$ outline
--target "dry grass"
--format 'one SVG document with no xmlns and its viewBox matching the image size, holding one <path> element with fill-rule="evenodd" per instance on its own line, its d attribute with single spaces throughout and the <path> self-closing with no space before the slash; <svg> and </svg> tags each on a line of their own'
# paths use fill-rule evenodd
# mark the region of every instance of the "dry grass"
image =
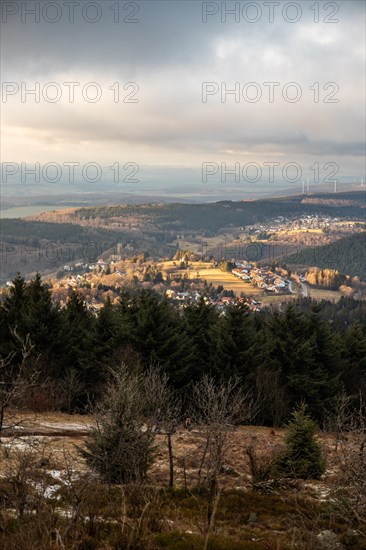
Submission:
<svg viewBox="0 0 366 550">
<path fill-rule="evenodd" d="M 265 304 L 265 305 L 277 303 L 284 303 L 292 301 L 297 298 L 298 298 L 298 294 L 277 295 L 279 294 L 267 294 L 265 295 L 260 297 L 260 300 L 261 304 Z"/>
<path fill-rule="evenodd" d="M 251 284 L 244 282 L 230 272 L 225 272 L 218 268 L 214 268 L 210 262 L 189 262 L 189 269 L 179 270 L 179 261 L 159 262 L 159 268 L 163 271 L 174 269 L 175 273 L 188 276 L 188 280 L 197 278 L 197 271 L 199 275 L 199 279 L 208 283 L 212 283 L 215 287 L 222 285 L 225 290 L 232 290 L 239 297 L 243 292 L 246 296 L 250 296 L 266 304 L 284 302 L 296 298 L 296 295 L 289 295 L 267 294 L 261 289 L 257 287 L 253 287 Z"/>
<path fill-rule="evenodd" d="M 247 295 L 258 296 L 262 296 L 263 293 L 261 289 L 254 287 L 249 284 L 242 281 L 230 273 L 221 271 L 220 269 L 215 268 L 211 268 L 211 269 L 200 272 L 201 279 L 205 280 L 209 283 L 211 283 L 215 286 L 221 285 L 227 290 L 233 290 L 236 294 L 240 296 L 240 293 L 243 292 Z"/>
<path fill-rule="evenodd" d="M 76 447 L 82 446 L 88 437 L 88 433 L 93 423 L 92 417 L 85 415 L 69 415 L 61 413 L 43 413 L 37 416 L 31 413 L 23 416 L 22 428 L 18 428 L 19 435 L 15 438 L 5 436 L 2 440 L 5 446 L 22 449 L 26 447 L 27 441 L 47 444 L 51 454 L 60 469 L 65 467 L 62 456 L 66 453 L 75 458 L 75 469 L 79 463 L 84 471 L 84 463 L 79 457 Z M 222 481 L 226 489 L 249 488 L 251 479 L 249 464 L 245 449 L 248 445 L 253 445 L 260 456 L 270 455 L 282 447 L 284 430 L 257 426 L 241 426 L 229 433 L 228 442 L 228 451 L 225 464 L 229 469 L 222 474 Z M 180 426 L 173 437 L 173 447 L 175 463 L 175 479 L 178 486 L 184 486 L 185 480 L 188 486 L 194 486 L 197 480 L 198 468 L 204 445 L 203 429 L 196 425 L 191 432 Z M 150 471 L 149 477 L 151 484 L 168 485 L 169 474 L 168 451 L 166 438 L 164 434 L 158 434 L 156 438 L 155 461 Z M 328 475 L 334 475 L 337 456 L 334 450 L 334 443 L 332 435 L 322 437 L 327 456 L 328 472 L 322 482 L 314 482 L 326 485 Z"/>
<path fill-rule="evenodd" d="M 214 268 L 210 262 L 189 262 L 190 269 L 179 270 L 179 261 L 175 261 L 175 266 L 173 262 L 166 262 L 158 263 L 162 270 L 173 269 L 175 268 L 175 272 L 181 275 L 187 275 L 190 279 L 197 278 L 197 271 L 199 274 L 199 279 L 208 283 L 212 283 L 215 287 L 222 285 L 227 290 L 233 290 L 237 296 L 240 296 L 241 292 L 243 292 L 247 295 L 260 297 L 264 294 L 262 290 L 242 281 L 231 273 L 222 271 L 218 268 Z"/>
<path fill-rule="evenodd" d="M 342 294 L 340 291 L 323 289 L 317 288 L 313 288 L 308 286 L 308 288 L 309 296 L 317 300 L 331 300 L 337 301 L 341 298 Z"/>
<path fill-rule="evenodd" d="M 86 474 L 86 467 L 77 450 L 76 445 L 82 446 L 88 436 L 82 431 L 93 423 L 91 417 L 50 413 L 37 417 L 30 414 L 25 426 L 28 432 L 54 430 L 53 435 L 26 436 L 21 439 L 3 438 L 0 485 L 14 497 L 8 471 L 14 471 L 23 452 L 34 458 L 35 468 L 31 476 L 51 476 L 52 497 L 47 507 L 43 504 L 30 515 L 23 515 L 14 520 L 14 512 L 1 509 L 0 546 L 8 550 L 20 550 L 68 548 L 108 549 L 117 548 L 146 549 L 173 548 L 177 550 L 202 550 L 207 531 L 208 496 L 196 489 L 198 465 L 204 443 L 202 430 L 196 425 L 191 432 L 180 427 L 173 438 L 176 475 L 176 489 L 167 489 L 169 475 L 167 446 L 164 434 L 156 436 L 156 459 L 150 471 L 147 486 L 133 488 L 109 487 L 87 477 L 77 480 L 77 474 Z M 331 529 L 341 536 L 345 536 L 349 527 L 346 522 L 331 515 L 327 500 L 331 484 L 336 477 L 340 463 L 332 435 L 320 435 L 328 461 L 328 471 L 321 481 L 296 481 L 285 489 L 269 494 L 264 494 L 252 491 L 250 470 L 245 448 L 250 445 L 254 447 L 258 456 L 265 458 L 283 446 L 283 430 L 251 426 L 243 426 L 229 433 L 229 447 L 220 483 L 223 490 L 218 501 L 215 523 L 208 547 L 212 550 L 310 550 L 318 548 L 315 536 L 322 530 Z M 63 547 L 51 543 L 54 524 L 63 538 Z M 34 500 L 37 484 L 27 489 Z M 40 461 L 37 456 L 43 460 L 47 459 L 45 470 L 39 469 Z M 62 476 L 69 476 L 69 484 L 61 485 Z M 358 545 L 349 547 L 355 550 L 361 550 L 364 539 Z"/>
</svg>

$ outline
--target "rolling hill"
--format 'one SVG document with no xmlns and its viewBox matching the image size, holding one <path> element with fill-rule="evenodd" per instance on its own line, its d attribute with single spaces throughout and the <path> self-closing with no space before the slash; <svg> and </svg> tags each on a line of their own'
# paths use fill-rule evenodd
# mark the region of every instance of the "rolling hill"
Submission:
<svg viewBox="0 0 366 550">
<path fill-rule="evenodd" d="M 199 204 L 171 203 L 160 203 L 74 208 L 44 213 L 25 219 L 1 219 L 1 237 L 2 261 L 0 279 L 4 281 L 14 276 L 17 271 L 32 275 L 35 271 L 46 272 L 53 272 L 65 263 L 81 260 L 95 261 L 95 256 L 102 256 L 119 243 L 123 246 L 133 242 L 137 252 L 144 252 L 158 257 L 175 255 L 178 236 L 190 234 L 192 238 L 215 237 L 221 230 L 250 226 L 259 222 L 263 222 L 282 216 L 289 218 L 306 215 L 320 215 L 332 217 L 342 217 L 355 220 L 364 220 L 366 212 L 364 190 L 346 193 L 305 195 L 246 201 L 227 201 Z M 355 266 L 352 273 L 359 274 L 360 268 Z M 344 265 L 355 265 L 355 259 L 351 263 L 347 261 Z M 308 252 L 310 259 L 314 256 L 314 252 Z"/>
<path fill-rule="evenodd" d="M 323 269 L 331 269 L 336 270 L 345 275 L 358 276 L 363 280 L 366 280 L 366 232 L 362 232 L 339 240 L 330 244 L 313 248 L 307 248 L 289 256 L 286 261 L 287 265 L 300 265 L 317 267 Z"/>
</svg>

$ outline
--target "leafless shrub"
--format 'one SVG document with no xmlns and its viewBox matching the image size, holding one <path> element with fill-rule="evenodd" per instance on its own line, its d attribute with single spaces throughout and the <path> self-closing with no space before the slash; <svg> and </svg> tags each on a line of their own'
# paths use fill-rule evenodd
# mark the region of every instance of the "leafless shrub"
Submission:
<svg viewBox="0 0 366 550">
<path fill-rule="evenodd" d="M 160 372 L 158 369 L 151 367 L 144 378 L 147 407 L 147 417 L 149 421 L 154 423 L 153 430 L 157 433 L 161 433 L 166 434 L 169 460 L 169 487 L 173 487 L 174 483 L 174 469 L 173 437 L 176 432 L 176 429 L 181 419 L 182 409 L 181 401 L 169 384 L 167 375 Z"/>
<path fill-rule="evenodd" d="M 349 433 L 353 430 L 354 420 L 354 408 L 352 405 L 353 398 L 343 391 L 342 393 L 335 398 L 332 409 L 331 411 L 325 414 L 324 425 L 324 431 L 333 435 L 335 439 L 335 445 L 334 449 L 336 453 L 341 442 L 347 439 L 347 433 Z"/>
<path fill-rule="evenodd" d="M 273 493 L 279 486 L 279 478 L 276 472 L 275 466 L 279 456 L 280 452 L 278 449 L 269 452 L 265 454 L 259 454 L 256 449 L 254 440 L 245 448 L 245 449 L 249 462 L 249 466 L 252 479 L 252 487 L 254 490 L 266 493 Z"/>
<path fill-rule="evenodd" d="M 0 358 L 0 438 L 4 430 L 13 428 L 15 423 L 19 423 L 19 420 L 12 422 L 8 416 L 7 421 L 7 425 L 4 427 L 5 412 L 17 401 L 23 396 L 25 392 L 35 385 L 39 376 L 39 372 L 36 368 L 37 360 L 30 361 L 30 357 L 33 351 L 33 346 L 28 335 L 24 340 L 13 330 L 14 336 L 21 345 L 21 358 L 19 362 L 15 361 L 16 353 L 12 353 L 5 358 Z"/>
<path fill-rule="evenodd" d="M 51 462 L 51 453 L 49 448 L 44 442 L 37 439 L 38 438 L 27 438 L 12 439 L 6 444 L 10 447 L 7 454 L 7 459 L 3 461 L 2 468 L 2 503 L 5 508 L 12 509 L 18 517 L 22 517 L 26 514 L 38 514 L 48 506 L 47 500 L 45 497 L 48 488 L 52 482 L 52 478 L 47 471 Z"/>
<path fill-rule="evenodd" d="M 335 507 L 343 518 L 348 518 L 352 525 L 357 525 L 366 536 L 366 406 L 362 399 L 362 395 L 360 393 L 358 410 L 345 414 L 346 423 L 341 425 L 340 433 L 344 436 L 338 440 L 337 451 L 339 472 L 332 495 L 336 503 Z"/>
<path fill-rule="evenodd" d="M 212 377 L 206 375 L 193 387 L 193 403 L 196 421 L 204 428 L 204 448 L 201 459 L 198 474 L 198 487 L 207 490 L 208 501 L 207 524 L 207 533 L 205 539 L 205 547 L 207 547 L 209 534 L 213 530 L 215 513 L 220 495 L 220 489 L 218 485 L 219 475 L 223 465 L 224 459 L 230 447 L 230 441 L 227 434 L 240 423 L 249 422 L 253 415 L 253 399 L 251 393 L 244 391 L 239 378 L 233 378 L 225 382 L 216 383 Z"/>
<path fill-rule="evenodd" d="M 222 467 L 224 458 L 230 446 L 228 435 L 239 423 L 249 422 L 253 415 L 253 399 L 251 393 L 243 391 L 239 378 L 233 378 L 226 382 L 217 383 L 210 376 L 205 376 L 193 387 L 193 403 L 196 421 L 204 428 L 205 444 L 198 475 L 198 485 L 202 483 L 204 468 L 208 480 L 216 486 L 219 473 Z"/>
</svg>

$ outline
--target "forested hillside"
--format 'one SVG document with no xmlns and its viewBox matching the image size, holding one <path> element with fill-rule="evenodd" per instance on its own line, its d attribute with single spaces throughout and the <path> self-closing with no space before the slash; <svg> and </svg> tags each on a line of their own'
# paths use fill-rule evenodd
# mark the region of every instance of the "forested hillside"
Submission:
<svg viewBox="0 0 366 550">
<path fill-rule="evenodd" d="M 107 253 L 115 253 L 117 243 L 123 243 L 124 246 L 132 241 L 137 251 L 163 255 L 171 253 L 171 248 L 160 242 L 159 235 L 147 235 L 145 239 L 118 228 L 111 230 L 101 227 L 87 226 L 69 223 L 56 223 L 15 219 L 3 219 L 1 223 L 1 241 L 2 261 L 0 273 L 0 281 L 4 282 L 8 279 L 14 277 L 20 268 L 25 274 L 47 271 L 59 270 L 62 265 L 80 260 L 84 262 L 92 262 Z"/>
<path fill-rule="evenodd" d="M 118 238 L 125 238 L 127 233 L 121 232 L 112 235 L 108 230 L 90 227 L 86 228 L 82 226 L 68 223 L 61 223 L 57 224 L 44 222 L 30 221 L 22 219 L 4 219 L 1 223 L 3 237 L 9 242 L 17 243 L 23 241 L 25 237 L 29 239 L 29 243 L 36 245 L 43 241 L 49 241 L 55 243 L 79 242 L 102 241 L 110 242 L 114 241 Z"/>
<path fill-rule="evenodd" d="M 309 266 L 315 266 L 324 269 L 332 269 L 346 275 L 357 276 L 364 281 L 366 278 L 366 233 L 361 233 L 340 239 L 333 243 L 326 245 L 302 250 L 287 258 L 288 265 L 295 264 Z"/>
<path fill-rule="evenodd" d="M 119 217 L 124 218 L 130 217 L 147 221 L 158 224 L 160 228 L 167 230 L 203 230 L 211 233 L 228 226 L 235 226 L 248 225 L 280 216 L 292 216 L 306 214 L 310 215 L 320 213 L 331 216 L 346 216 L 363 218 L 365 214 L 364 203 L 364 193 L 354 193 L 340 194 L 338 202 L 334 200 L 334 195 L 326 195 L 314 196 L 311 202 L 302 196 L 288 197 L 264 200 L 246 201 L 225 201 L 214 203 L 191 205 L 193 204 L 163 204 L 129 205 L 77 209 L 74 217 L 84 219 L 98 219 L 105 220 Z M 330 197 L 334 202 L 322 203 L 323 197 Z"/>
</svg>

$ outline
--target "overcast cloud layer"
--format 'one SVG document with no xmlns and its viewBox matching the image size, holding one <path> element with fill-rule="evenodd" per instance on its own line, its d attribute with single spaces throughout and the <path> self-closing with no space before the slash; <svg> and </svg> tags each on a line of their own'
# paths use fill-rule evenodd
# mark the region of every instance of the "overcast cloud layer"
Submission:
<svg viewBox="0 0 366 550">
<path fill-rule="evenodd" d="M 75 7 L 75 22 L 70 24 L 67 6 L 60 0 L 61 19 L 53 24 L 41 18 L 38 24 L 30 14 L 22 23 L 20 2 L 4 2 L 20 10 L 2 23 L 1 62 L 3 82 L 25 83 L 30 89 L 39 81 L 41 90 L 48 82 L 56 82 L 62 89 L 61 101 L 50 103 L 41 98 L 39 104 L 29 95 L 23 103 L 20 92 L 2 99 L 2 162 L 97 162 L 101 164 L 135 162 L 141 165 L 168 166 L 173 182 L 175 168 L 184 166 L 199 169 L 202 162 L 233 163 L 295 162 L 307 167 L 315 163 L 336 162 L 340 168 L 339 175 L 365 176 L 365 2 L 361 0 L 337 2 L 318 2 L 320 22 L 314 23 L 313 2 L 298 1 L 302 11 L 301 19 L 293 24 L 283 19 L 282 10 L 287 1 L 275 7 L 274 23 L 269 22 L 269 8 L 262 2 L 254 3 L 263 10 L 259 22 L 249 23 L 241 17 L 238 23 L 228 14 L 226 24 L 220 20 L 225 3 L 213 2 L 207 9 L 219 11 L 202 22 L 202 1 L 147 1 L 130 3 L 120 2 L 120 20 L 133 11 L 138 4 L 137 23 L 113 22 L 113 13 L 109 8 L 117 2 L 101 1 L 102 18 L 94 24 L 83 20 L 80 14 L 85 1 Z M 232 88 L 239 81 L 241 90 L 246 83 L 255 82 L 262 88 L 262 97 L 256 104 L 228 95 L 226 103 L 221 102 L 221 82 Z M 82 97 L 81 90 L 87 82 L 98 82 L 103 95 L 98 103 L 90 103 Z M 283 85 L 295 81 L 303 93 L 300 101 L 293 103 L 282 98 Z M 119 81 L 122 98 L 130 92 L 137 103 L 114 102 L 114 92 L 108 88 Z M 202 102 L 202 82 L 216 82 L 220 90 Z M 65 82 L 80 82 L 80 87 L 75 87 L 75 101 L 71 103 Z M 326 23 L 322 20 L 333 12 L 329 4 L 340 7 L 334 17 L 339 23 Z M 269 89 L 264 82 L 278 82 L 272 104 L 268 100 Z M 319 86 L 320 102 L 314 102 L 315 91 L 308 88 L 317 82 Z M 337 103 L 322 102 L 333 91 Z M 129 82 L 137 83 L 138 91 L 132 86 L 123 91 L 123 85 Z M 326 83 L 337 83 L 338 91 L 332 85 L 324 90 Z M 226 8 L 232 8 L 236 2 L 226 2 Z M 48 13 L 50 18 L 54 17 L 51 6 Z M 249 2 L 239 2 L 241 9 Z M 296 13 L 289 8 L 289 18 Z M 28 6 L 38 4 L 29 0 Z M 256 91 L 247 89 L 250 96 Z M 253 18 L 254 11 L 246 13 Z"/>
</svg>

